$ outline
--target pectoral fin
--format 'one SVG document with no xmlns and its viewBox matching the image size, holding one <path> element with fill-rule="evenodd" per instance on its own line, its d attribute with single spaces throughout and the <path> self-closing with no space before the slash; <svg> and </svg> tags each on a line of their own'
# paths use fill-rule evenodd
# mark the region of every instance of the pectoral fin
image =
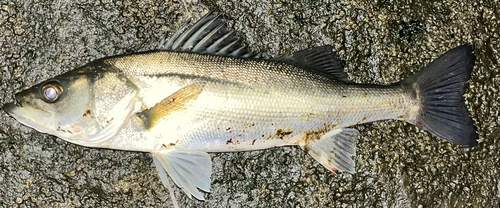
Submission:
<svg viewBox="0 0 500 208">
<path fill-rule="evenodd" d="M 356 141 L 359 136 L 359 132 L 354 129 L 334 129 L 324 135 L 318 140 L 311 141 L 304 146 L 301 147 L 306 151 L 315 159 L 325 167 L 333 172 L 340 171 L 344 171 L 350 173 L 355 173 L 355 163 L 352 157 L 354 157 L 356 153 L 355 154 Z"/>
<path fill-rule="evenodd" d="M 166 149 L 153 153 L 154 161 L 156 165 L 163 183 L 168 188 L 168 182 L 166 176 L 166 172 L 170 176 L 177 186 L 181 188 L 189 197 L 193 196 L 200 200 L 205 200 L 202 194 L 198 189 L 209 192 L 210 186 L 210 178 L 212 171 L 212 166 L 211 159 L 208 153 L 199 151 L 182 150 L 172 149 Z"/>
<path fill-rule="evenodd" d="M 158 103 L 153 107 L 140 112 L 138 116 L 142 121 L 146 130 L 148 130 L 152 128 L 166 117 L 174 112 L 182 111 L 183 110 L 190 106 L 190 105 L 201 93 L 203 89 L 204 85 L 203 83 L 195 83 L 197 84 L 192 84 L 181 89 L 164 99 Z"/>
</svg>

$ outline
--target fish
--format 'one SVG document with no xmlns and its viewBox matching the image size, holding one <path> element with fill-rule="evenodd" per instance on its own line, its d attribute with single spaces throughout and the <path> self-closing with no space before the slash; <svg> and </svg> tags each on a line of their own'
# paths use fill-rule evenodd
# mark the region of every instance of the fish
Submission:
<svg viewBox="0 0 500 208">
<path fill-rule="evenodd" d="M 212 161 L 209 153 L 260 150 L 283 146 L 298 146 L 332 173 L 355 173 L 356 142 L 361 133 L 351 126 L 382 120 L 396 120 L 406 122 L 427 131 L 436 137 L 462 147 L 474 147 L 478 145 L 479 135 L 465 103 L 464 94 L 473 69 L 475 56 L 473 47 L 467 44 L 451 49 L 413 75 L 399 82 L 387 85 L 362 84 L 350 82 L 342 62 L 332 46 L 319 46 L 274 58 L 252 53 L 222 19 L 221 15 L 210 12 L 195 23 L 186 22 L 170 37 L 166 34 L 156 50 L 107 57 L 99 59 L 47 80 L 15 94 L 15 101 L 4 105 L 3 109 L 17 121 L 40 132 L 52 135 L 72 143 L 88 147 L 147 152 L 151 154 L 162 183 L 169 189 L 174 205 L 178 208 L 168 177 L 189 197 L 204 200 L 204 192 L 210 192 Z"/>
</svg>

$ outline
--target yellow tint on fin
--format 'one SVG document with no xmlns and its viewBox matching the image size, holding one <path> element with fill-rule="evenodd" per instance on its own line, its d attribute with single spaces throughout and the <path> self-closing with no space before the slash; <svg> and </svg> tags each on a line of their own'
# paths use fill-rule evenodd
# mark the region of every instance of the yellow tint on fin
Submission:
<svg viewBox="0 0 500 208">
<path fill-rule="evenodd" d="M 326 168 L 334 173 L 338 171 L 351 173 L 355 173 L 355 163 L 354 158 L 356 154 L 355 152 L 356 148 L 356 141 L 359 137 L 359 132 L 355 129 L 333 129 L 325 134 L 318 140 L 311 141 L 307 144 L 302 147 L 305 151 L 315 159 Z"/>
<path fill-rule="evenodd" d="M 146 129 L 149 130 L 169 115 L 174 112 L 178 112 L 183 110 L 190 106 L 192 101 L 196 100 L 201 93 L 203 89 L 204 85 L 203 83 L 195 83 L 197 84 L 192 84 L 181 89 L 164 99 L 158 103 L 153 107 L 145 110 L 139 114 L 139 118 L 141 119 Z"/>
</svg>

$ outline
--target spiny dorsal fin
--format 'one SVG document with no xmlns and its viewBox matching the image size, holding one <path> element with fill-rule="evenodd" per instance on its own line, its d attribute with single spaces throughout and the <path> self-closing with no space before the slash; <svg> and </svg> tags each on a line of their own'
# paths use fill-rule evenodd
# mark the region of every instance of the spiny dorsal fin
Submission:
<svg viewBox="0 0 500 208">
<path fill-rule="evenodd" d="M 249 52 L 247 46 L 243 44 L 235 34 L 227 28 L 227 24 L 223 21 L 221 19 L 220 15 L 214 15 L 213 12 L 210 12 L 203 17 L 191 26 L 189 28 L 189 20 L 182 24 L 178 31 L 167 41 L 167 36 L 162 40 L 159 46 L 159 50 L 186 51 L 208 54 L 227 56 L 250 58 L 258 57 L 260 55 L 255 55 Z"/>
<path fill-rule="evenodd" d="M 296 52 L 292 55 L 278 58 L 277 60 L 289 63 L 294 65 L 298 67 L 316 71 L 320 71 L 327 74 L 333 76 L 337 80 L 348 82 L 348 75 L 344 70 L 343 65 L 337 54 L 333 52 L 333 47 L 328 45 L 326 46 L 315 47 Z"/>
</svg>

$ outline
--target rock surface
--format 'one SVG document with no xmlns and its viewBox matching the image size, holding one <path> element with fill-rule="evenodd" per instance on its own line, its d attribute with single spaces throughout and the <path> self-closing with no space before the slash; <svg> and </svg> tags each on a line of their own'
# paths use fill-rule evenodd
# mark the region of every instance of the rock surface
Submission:
<svg viewBox="0 0 500 208">
<path fill-rule="evenodd" d="M 212 154 L 213 161 L 212 192 L 204 196 L 208 199 L 203 202 L 188 198 L 176 187 L 176 196 L 184 207 L 498 207 L 500 203 L 500 163 L 498 138 L 500 134 L 500 81 L 499 2 L 495 0 L 477 2 L 472 0 L 452 1 L 382 1 L 360 0 L 351 1 L 237 0 L 186 0 L 178 1 L 144 0 L 136 1 L 46 0 L 10 1 L 0 0 L 0 105 L 11 101 L 15 92 L 98 58 L 114 55 L 154 49 L 166 31 L 173 32 L 187 18 L 197 19 L 210 10 L 225 14 L 226 19 L 253 51 L 275 56 L 314 46 L 329 44 L 334 46 L 343 60 L 352 81 L 360 83 L 389 84 L 409 76 L 446 51 L 461 44 L 470 43 L 475 46 L 476 62 L 466 97 L 468 107 L 476 124 L 481 140 L 477 148 L 463 149 L 439 140 L 427 133 L 403 122 L 387 121 L 355 126 L 363 134 L 357 143 L 356 174 L 332 174 L 297 147 L 276 148 L 262 151 Z M 151 157 L 146 153 L 118 151 L 77 146 L 21 125 L 0 110 L 0 207 L 171 207 L 172 203 L 153 166 Z"/>
</svg>

